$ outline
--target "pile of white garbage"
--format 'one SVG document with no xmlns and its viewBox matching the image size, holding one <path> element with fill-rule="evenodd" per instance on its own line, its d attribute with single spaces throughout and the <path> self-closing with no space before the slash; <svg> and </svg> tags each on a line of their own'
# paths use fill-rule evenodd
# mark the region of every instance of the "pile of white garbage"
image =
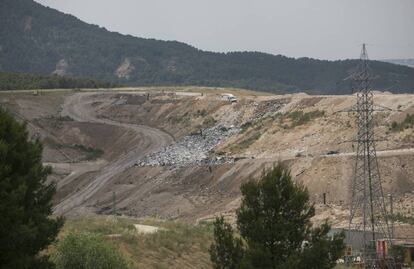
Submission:
<svg viewBox="0 0 414 269">
<path fill-rule="evenodd" d="M 189 165 L 197 165 L 222 163 L 227 162 L 231 162 L 232 158 L 210 156 L 213 148 L 231 136 L 239 132 L 241 128 L 231 127 L 226 127 L 222 125 L 216 125 L 214 127 L 202 130 L 199 134 L 187 135 L 177 142 L 149 155 L 148 155 L 136 163 L 136 166 L 174 166 L 179 167 Z"/>
</svg>

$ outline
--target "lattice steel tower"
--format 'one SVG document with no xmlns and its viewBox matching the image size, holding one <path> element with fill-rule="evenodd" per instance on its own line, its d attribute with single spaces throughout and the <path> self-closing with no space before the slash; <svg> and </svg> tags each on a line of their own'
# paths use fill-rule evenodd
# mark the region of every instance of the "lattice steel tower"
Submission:
<svg viewBox="0 0 414 269">
<path fill-rule="evenodd" d="M 358 127 L 357 140 L 356 161 L 353 181 L 352 182 L 352 194 L 350 210 L 349 228 L 352 235 L 350 240 L 357 240 L 361 248 L 361 256 L 366 268 L 379 268 L 379 262 L 389 268 L 394 268 L 393 264 L 383 255 L 379 255 L 376 249 L 376 240 L 383 239 L 391 246 L 390 229 L 387 218 L 387 214 L 381 181 L 376 152 L 374 130 L 374 106 L 373 95 L 370 83 L 370 69 L 368 63 L 368 57 L 365 44 L 363 44 L 359 65 L 353 76 L 355 84 L 354 92 L 356 92 L 357 102 L 353 109 L 357 114 L 357 129 Z"/>
</svg>

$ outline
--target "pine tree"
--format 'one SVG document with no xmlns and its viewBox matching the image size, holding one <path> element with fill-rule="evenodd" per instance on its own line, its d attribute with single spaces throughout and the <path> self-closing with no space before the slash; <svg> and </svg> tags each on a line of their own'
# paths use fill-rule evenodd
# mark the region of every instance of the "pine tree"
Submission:
<svg viewBox="0 0 414 269">
<path fill-rule="evenodd" d="M 214 242 L 210 248 L 210 253 L 213 264 L 214 269 L 236 269 L 238 268 L 243 257 L 243 252 L 242 243 L 241 239 L 235 237 L 231 225 L 225 222 L 223 217 L 215 219 L 214 226 Z"/>
<path fill-rule="evenodd" d="M 259 269 L 282 268 L 300 269 L 305 268 L 333 268 L 344 248 L 344 234 L 337 234 L 332 239 L 328 237 L 330 227 L 327 223 L 313 229 L 311 219 L 315 214 L 314 206 L 310 204 L 308 192 L 304 186 L 293 182 L 289 170 L 280 164 L 265 172 L 259 182 L 251 181 L 241 186 L 242 197 L 241 205 L 237 212 L 237 226 L 243 243 L 240 252 L 244 254 L 238 265 L 231 268 L 255 268 Z M 233 252 L 233 242 L 217 240 L 215 235 L 215 249 L 220 249 L 222 253 Z M 211 255 L 215 268 L 229 268 L 221 266 L 222 261 L 215 259 Z M 235 240 L 232 234 L 225 237 Z M 219 255 L 218 251 L 215 255 Z"/>
<path fill-rule="evenodd" d="M 11 115 L 0 108 L 0 214 L 1 218 L 0 225 L 0 268 L 48 268 L 52 266 L 45 255 L 41 255 L 41 251 L 54 241 L 57 234 L 63 223 L 62 218 L 51 218 L 52 208 L 51 200 L 55 192 L 55 185 L 46 183 L 47 177 L 52 170 L 48 167 L 43 167 L 41 160 L 42 146 L 39 141 L 29 141 L 25 124 L 18 123 Z"/>
</svg>

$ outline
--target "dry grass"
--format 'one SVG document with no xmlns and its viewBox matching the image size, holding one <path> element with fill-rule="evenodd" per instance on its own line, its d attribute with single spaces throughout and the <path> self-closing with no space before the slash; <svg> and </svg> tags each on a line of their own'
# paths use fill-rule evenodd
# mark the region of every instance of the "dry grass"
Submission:
<svg viewBox="0 0 414 269">
<path fill-rule="evenodd" d="M 163 221 L 151 219 L 139 219 L 120 217 L 99 217 L 75 218 L 68 218 L 60 235 L 60 239 L 70 232 L 81 233 L 93 233 L 105 236 L 110 243 L 117 247 L 134 268 L 211 268 L 210 260 L 208 250 L 212 240 L 212 226 L 208 224 L 191 225 L 173 221 Z M 153 234 L 138 234 L 132 224 L 140 224 L 151 225 L 164 228 L 165 229 Z"/>
</svg>

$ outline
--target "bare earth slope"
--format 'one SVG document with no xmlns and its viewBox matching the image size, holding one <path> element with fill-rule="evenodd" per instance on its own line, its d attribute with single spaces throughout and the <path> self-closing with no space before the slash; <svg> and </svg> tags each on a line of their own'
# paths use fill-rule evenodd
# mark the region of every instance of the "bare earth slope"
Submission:
<svg viewBox="0 0 414 269">
<path fill-rule="evenodd" d="M 111 214 L 115 208 L 116 213 L 140 217 L 149 216 L 172 219 L 183 219 L 191 222 L 211 218 L 218 213 L 232 217 L 240 199 L 239 186 L 245 181 L 258 178 L 263 169 L 279 161 L 285 162 L 291 168 L 293 177 L 307 186 L 317 207 L 317 222 L 328 218 L 337 226 L 345 225 L 349 198 L 349 188 L 353 173 L 354 157 L 353 141 L 356 131 L 353 114 L 340 112 L 352 106 L 355 100 L 355 96 L 311 96 L 303 94 L 272 96 L 266 95 L 250 95 L 249 92 L 233 90 L 239 101 L 232 105 L 221 97 L 220 93 L 230 89 L 200 89 L 184 92 L 180 89 L 160 88 L 142 91 L 49 92 L 34 96 L 29 93 L 1 93 L 0 103 L 21 119 L 27 121 L 31 134 L 40 137 L 45 144 L 44 157 L 45 163 L 54 167 L 54 172 L 50 179 L 58 183 L 58 191 L 55 201 L 55 213 L 68 215 Z M 412 125 L 402 125 L 407 115 L 414 112 L 414 95 L 398 95 L 379 93 L 375 95 L 375 103 L 390 109 L 376 113 L 376 134 L 379 141 L 377 145 L 379 161 L 386 194 L 391 193 L 395 196 L 395 211 L 404 214 L 411 214 L 414 207 L 414 134 Z M 322 204 L 323 192 L 327 195 L 328 206 Z M 393 122 L 404 128 L 392 128 Z"/>
<path fill-rule="evenodd" d="M 122 123 L 106 119 L 100 119 L 96 118 L 95 113 L 90 105 L 95 102 L 105 101 L 104 96 L 88 93 L 82 93 L 70 96 L 65 101 L 63 108 L 62 115 L 70 117 L 77 121 L 83 122 L 107 124 L 129 129 L 134 131 L 137 137 L 139 142 L 127 152 L 104 167 L 96 174 L 94 179 L 87 185 L 79 191 L 70 195 L 60 202 L 55 208 L 55 214 L 63 214 L 75 210 L 85 209 L 85 203 L 90 202 L 90 200 L 102 187 L 106 185 L 108 181 L 130 167 L 140 158 L 154 150 L 172 142 L 172 138 L 167 134 L 159 130 L 147 126 Z"/>
</svg>

